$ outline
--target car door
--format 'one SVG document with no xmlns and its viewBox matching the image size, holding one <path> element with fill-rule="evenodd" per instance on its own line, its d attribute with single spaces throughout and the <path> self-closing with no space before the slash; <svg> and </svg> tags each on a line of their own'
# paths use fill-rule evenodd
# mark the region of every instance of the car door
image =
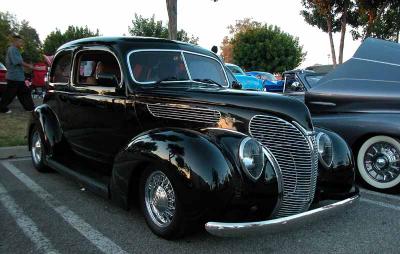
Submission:
<svg viewBox="0 0 400 254">
<path fill-rule="evenodd" d="M 129 132 L 125 123 L 126 117 L 126 96 L 120 62 L 114 53 L 109 48 L 96 46 L 97 47 L 86 47 L 81 49 L 76 52 L 74 57 L 71 84 L 68 92 L 64 94 L 63 129 L 65 137 L 73 151 L 79 155 L 102 163 L 111 164 L 116 154 L 127 141 Z M 104 66 L 99 68 L 100 63 Z"/>
</svg>

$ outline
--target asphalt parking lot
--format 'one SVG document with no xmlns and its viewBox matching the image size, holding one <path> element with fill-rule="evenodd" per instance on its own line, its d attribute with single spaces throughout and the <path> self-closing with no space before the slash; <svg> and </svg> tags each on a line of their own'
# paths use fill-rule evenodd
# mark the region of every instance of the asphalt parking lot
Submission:
<svg viewBox="0 0 400 254">
<path fill-rule="evenodd" d="M 201 232 L 177 241 L 167 241 L 154 236 L 146 225 L 138 208 L 127 211 L 96 195 L 83 189 L 76 183 L 57 173 L 39 173 L 34 170 L 29 158 L 0 161 L 0 253 L 141 253 L 220 253 L 224 252 L 239 253 L 399 253 L 400 241 L 400 195 L 391 195 L 362 190 L 362 198 L 358 204 L 344 212 L 296 230 L 245 238 L 220 238 Z"/>
</svg>

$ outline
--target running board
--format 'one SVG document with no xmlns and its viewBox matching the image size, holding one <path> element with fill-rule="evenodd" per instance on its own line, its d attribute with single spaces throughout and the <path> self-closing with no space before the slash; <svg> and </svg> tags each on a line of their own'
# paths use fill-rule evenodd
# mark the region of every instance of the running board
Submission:
<svg viewBox="0 0 400 254">
<path fill-rule="evenodd" d="M 109 198 L 109 194 L 108 183 L 96 180 L 95 178 L 88 177 L 88 176 L 77 171 L 71 169 L 52 159 L 48 159 L 47 164 L 49 167 L 55 170 L 61 174 L 76 180 L 82 184 L 88 189 L 93 192 L 103 197 L 108 199 Z"/>
</svg>

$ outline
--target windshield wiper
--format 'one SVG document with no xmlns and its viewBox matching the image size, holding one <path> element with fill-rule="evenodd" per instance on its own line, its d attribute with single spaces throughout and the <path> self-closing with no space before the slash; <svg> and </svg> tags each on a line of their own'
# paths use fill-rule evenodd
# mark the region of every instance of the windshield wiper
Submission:
<svg viewBox="0 0 400 254">
<path fill-rule="evenodd" d="M 220 87 L 224 88 L 224 86 L 215 81 L 211 79 L 194 79 L 192 80 L 208 84 L 215 85 L 219 86 Z"/>
<path fill-rule="evenodd" d="M 169 77 L 163 78 L 159 80 L 154 83 L 155 86 L 158 86 L 162 83 L 168 81 L 175 81 L 179 80 L 176 78 L 178 77 L 173 76 Z"/>
</svg>

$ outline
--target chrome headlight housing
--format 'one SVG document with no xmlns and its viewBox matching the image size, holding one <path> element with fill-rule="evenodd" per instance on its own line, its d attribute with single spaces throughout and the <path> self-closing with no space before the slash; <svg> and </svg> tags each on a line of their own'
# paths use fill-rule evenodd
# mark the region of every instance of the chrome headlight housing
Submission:
<svg viewBox="0 0 400 254">
<path fill-rule="evenodd" d="M 253 138 L 248 137 L 243 139 L 240 145 L 239 150 L 239 156 L 242 167 L 246 175 L 254 181 L 258 180 L 262 174 L 264 167 L 265 162 L 263 148 L 261 144 Z"/>
<path fill-rule="evenodd" d="M 333 146 L 331 138 L 326 134 L 322 132 L 319 132 L 316 137 L 317 146 L 319 158 L 319 160 L 324 167 L 329 168 L 331 167 L 333 159 Z"/>
</svg>

